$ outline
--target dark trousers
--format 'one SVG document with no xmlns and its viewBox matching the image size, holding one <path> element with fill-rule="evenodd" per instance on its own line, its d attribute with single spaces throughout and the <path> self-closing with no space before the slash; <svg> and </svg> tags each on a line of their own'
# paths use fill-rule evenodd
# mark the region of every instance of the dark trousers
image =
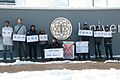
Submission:
<svg viewBox="0 0 120 80">
<path fill-rule="evenodd" d="M 11 45 L 3 45 L 3 56 L 5 61 L 6 59 L 7 48 L 8 46 L 10 57 L 10 59 L 13 59 L 12 51 L 12 47 L 14 46 Z"/>
<path fill-rule="evenodd" d="M 16 52 L 18 55 L 21 61 L 22 60 L 24 55 L 25 60 L 27 58 L 27 54 L 26 49 L 25 42 L 17 42 L 19 41 L 13 43 L 15 43 Z"/>
<path fill-rule="evenodd" d="M 37 45 L 28 44 L 29 48 L 29 56 L 31 60 L 32 58 L 33 57 L 35 58 L 33 59 L 37 59 Z M 33 52 L 33 53 L 32 54 L 32 52 Z M 33 55 L 34 55 L 35 56 L 33 56 Z"/>
<path fill-rule="evenodd" d="M 106 56 L 108 59 L 110 55 L 111 60 L 113 58 L 112 45 L 113 44 L 105 44 L 105 48 Z"/>
<path fill-rule="evenodd" d="M 44 59 L 44 50 L 46 46 L 46 44 L 42 45 L 40 43 L 40 51 L 42 59 Z"/>
<path fill-rule="evenodd" d="M 95 55 L 97 59 L 98 55 L 100 56 L 98 57 L 101 57 L 101 53 L 100 49 L 101 43 L 95 43 Z"/>
</svg>

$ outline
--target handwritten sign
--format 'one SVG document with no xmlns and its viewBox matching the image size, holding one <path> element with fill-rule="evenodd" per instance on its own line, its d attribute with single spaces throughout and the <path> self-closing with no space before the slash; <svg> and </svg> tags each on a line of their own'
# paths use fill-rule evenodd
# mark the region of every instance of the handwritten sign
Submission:
<svg viewBox="0 0 120 80">
<path fill-rule="evenodd" d="M 63 48 L 56 48 L 52 49 L 44 49 L 45 53 L 45 58 L 63 58 Z"/>
<path fill-rule="evenodd" d="M 38 40 L 38 35 L 30 35 L 32 36 L 27 36 L 27 42 L 37 42 Z"/>
<path fill-rule="evenodd" d="M 82 41 L 80 42 L 76 42 L 76 53 L 88 53 L 88 48 L 89 50 L 88 45 L 88 41 Z"/>
<path fill-rule="evenodd" d="M 64 53 L 64 59 L 74 59 L 74 42 L 72 41 L 63 41 Z"/>
<path fill-rule="evenodd" d="M 13 41 L 25 41 L 26 37 L 25 35 L 13 34 Z"/>
<path fill-rule="evenodd" d="M 42 41 L 48 41 L 48 35 L 46 34 L 44 35 L 39 35 L 39 40 Z"/>
<path fill-rule="evenodd" d="M 78 33 L 79 36 L 93 36 L 93 31 L 91 30 L 79 30 Z"/>
</svg>

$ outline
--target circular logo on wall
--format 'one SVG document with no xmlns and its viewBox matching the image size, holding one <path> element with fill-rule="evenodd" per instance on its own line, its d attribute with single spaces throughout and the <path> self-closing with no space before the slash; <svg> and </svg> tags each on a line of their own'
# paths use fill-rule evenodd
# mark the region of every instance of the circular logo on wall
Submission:
<svg viewBox="0 0 120 80">
<path fill-rule="evenodd" d="M 72 26 L 69 20 L 63 17 L 59 17 L 55 19 L 51 24 L 50 29 L 51 33 L 53 36 L 54 37 L 59 40 L 65 40 L 66 39 L 71 35 L 72 31 Z"/>
</svg>

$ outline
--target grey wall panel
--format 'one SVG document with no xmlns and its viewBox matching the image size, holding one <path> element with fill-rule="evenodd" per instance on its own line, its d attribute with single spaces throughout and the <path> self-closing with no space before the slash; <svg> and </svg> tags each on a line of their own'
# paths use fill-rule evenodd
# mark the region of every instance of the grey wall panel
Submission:
<svg viewBox="0 0 120 80">
<path fill-rule="evenodd" d="M 43 10 L 38 9 L 34 10 L 28 9 L 18 9 L 20 10 L 14 9 L 0 9 L 0 30 L 3 26 L 3 22 L 6 20 L 7 20 L 11 21 L 11 25 L 14 26 L 16 23 L 16 19 L 18 18 L 22 18 L 24 20 L 24 24 L 28 27 L 26 28 L 29 29 L 29 27 L 31 24 L 35 24 L 37 27 L 38 32 L 42 26 L 43 26 L 46 31 L 49 35 L 50 39 L 51 37 L 51 33 L 50 35 L 49 27 L 52 21 L 56 18 L 61 16 L 65 17 L 70 20 L 73 26 L 73 31 L 71 36 L 72 40 L 77 41 L 78 39 L 77 30 L 78 32 L 78 22 L 84 23 L 85 22 L 86 22 L 91 25 L 92 24 L 97 24 L 98 21 L 100 21 L 102 25 L 109 24 L 116 24 L 114 25 L 120 24 L 120 10 L 45 10 L 41 9 Z M 120 54 L 119 51 L 120 53 L 120 41 L 119 43 L 120 37 L 120 33 L 115 33 L 113 37 L 113 51 L 115 55 L 118 54 Z M 91 54 L 94 54 L 94 42 L 91 38 Z M 102 43 L 102 49 L 104 55 L 104 48 Z"/>
</svg>

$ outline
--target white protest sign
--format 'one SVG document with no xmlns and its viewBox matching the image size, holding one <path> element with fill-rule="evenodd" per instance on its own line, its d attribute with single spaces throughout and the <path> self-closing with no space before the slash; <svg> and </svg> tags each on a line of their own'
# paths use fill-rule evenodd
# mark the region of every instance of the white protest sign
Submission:
<svg viewBox="0 0 120 80">
<path fill-rule="evenodd" d="M 44 35 L 39 35 L 39 40 L 42 41 L 48 41 L 48 35 L 46 34 Z"/>
<path fill-rule="evenodd" d="M 52 49 L 44 49 L 45 53 L 45 58 L 63 58 L 63 48 L 56 48 Z"/>
<path fill-rule="evenodd" d="M 94 31 L 94 37 L 104 37 L 104 31 Z"/>
<path fill-rule="evenodd" d="M 106 32 L 104 32 L 104 38 L 111 37 L 112 37 L 112 32 L 110 31 Z"/>
<path fill-rule="evenodd" d="M 76 53 L 88 53 L 89 51 L 88 52 L 89 48 L 88 45 L 88 41 L 82 41 L 80 42 L 76 42 Z"/>
<path fill-rule="evenodd" d="M 37 42 L 38 40 L 38 35 L 30 35 L 32 36 L 27 36 L 27 42 Z"/>
<path fill-rule="evenodd" d="M 93 36 L 93 31 L 91 30 L 79 30 L 78 33 L 79 36 Z"/>
<path fill-rule="evenodd" d="M 25 37 L 26 39 L 25 35 L 13 34 L 13 41 L 25 41 Z"/>
<path fill-rule="evenodd" d="M 2 36 L 9 37 L 13 36 L 12 35 L 12 31 L 10 30 L 2 30 Z"/>
</svg>

